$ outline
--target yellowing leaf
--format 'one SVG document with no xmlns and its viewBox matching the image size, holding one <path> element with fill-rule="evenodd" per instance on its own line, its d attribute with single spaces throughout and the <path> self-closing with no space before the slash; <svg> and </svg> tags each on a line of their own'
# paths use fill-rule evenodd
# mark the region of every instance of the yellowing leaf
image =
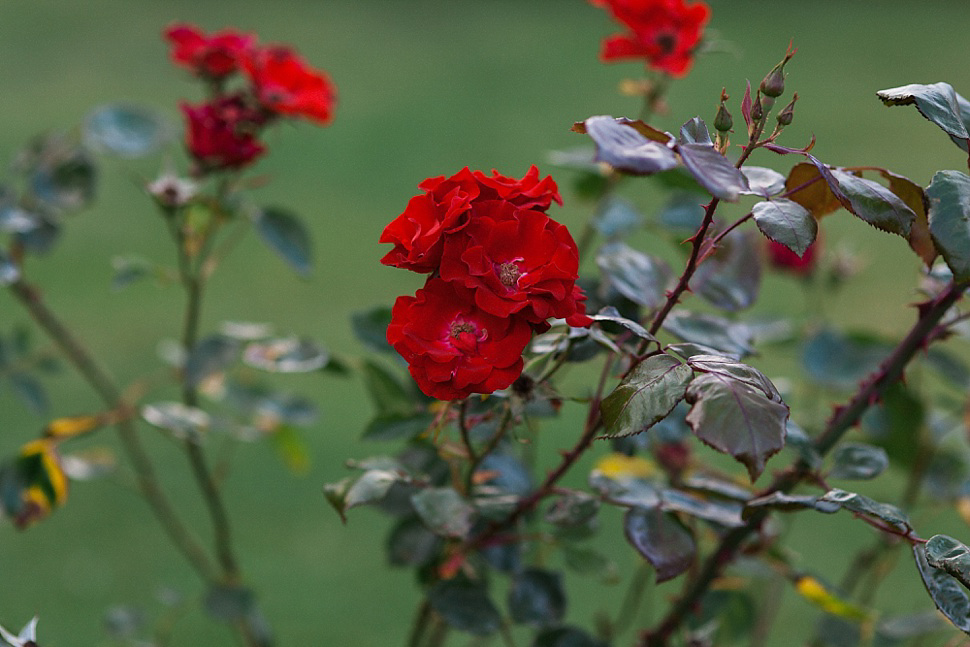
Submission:
<svg viewBox="0 0 970 647">
<path fill-rule="evenodd" d="M 619 453 L 613 453 L 602 457 L 598 460 L 594 468 L 608 478 L 615 480 L 634 478 L 648 478 L 656 472 L 656 467 L 652 462 L 644 458 L 636 456 L 629 456 Z"/>
<path fill-rule="evenodd" d="M 6 485 L 20 489 L 5 493 L 4 500 L 5 511 L 19 528 L 23 528 L 47 516 L 55 506 L 63 504 L 67 500 L 68 480 L 56 452 L 55 443 L 49 439 L 39 439 L 25 444 L 16 459 L 4 469 L 12 471 Z"/>
<path fill-rule="evenodd" d="M 816 578 L 809 576 L 799 576 L 794 581 L 796 591 L 807 600 L 824 611 L 851 620 L 862 622 L 870 618 L 869 612 L 853 604 L 838 597 Z"/>
<path fill-rule="evenodd" d="M 106 415 L 83 415 L 59 418 L 51 421 L 44 429 L 44 435 L 48 437 L 54 437 L 61 438 L 74 436 L 88 432 L 101 426 L 107 422 Z"/>
</svg>

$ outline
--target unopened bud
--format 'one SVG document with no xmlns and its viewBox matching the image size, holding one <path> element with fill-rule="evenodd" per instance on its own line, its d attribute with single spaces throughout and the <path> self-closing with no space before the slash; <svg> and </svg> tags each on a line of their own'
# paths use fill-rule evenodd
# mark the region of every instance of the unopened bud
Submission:
<svg viewBox="0 0 970 647">
<path fill-rule="evenodd" d="M 790 43 L 783 60 L 774 66 L 770 72 L 765 76 L 760 85 L 760 91 L 767 97 L 775 98 L 780 96 L 784 93 L 785 85 L 785 77 L 784 68 L 786 64 L 794 55 L 796 50 L 793 50 Z"/>
<path fill-rule="evenodd" d="M 759 92 L 756 96 L 751 108 L 751 119 L 756 123 L 761 121 L 764 117 L 765 112 L 762 103 L 762 99 L 759 90 Z"/>
<path fill-rule="evenodd" d="M 725 101 L 729 98 L 725 90 L 722 89 L 721 101 L 718 108 L 713 124 L 715 129 L 719 132 L 723 133 L 731 131 L 733 127 L 733 120 L 732 116 L 725 106 Z"/>
<path fill-rule="evenodd" d="M 799 96 L 795 93 L 790 103 L 780 112 L 776 116 L 777 121 L 780 126 L 787 126 L 791 124 L 793 120 L 793 111 L 795 103 Z"/>
</svg>

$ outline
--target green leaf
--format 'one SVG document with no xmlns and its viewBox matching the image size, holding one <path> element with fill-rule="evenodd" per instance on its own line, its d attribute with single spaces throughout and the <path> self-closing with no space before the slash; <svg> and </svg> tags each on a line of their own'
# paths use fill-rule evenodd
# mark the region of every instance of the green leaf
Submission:
<svg viewBox="0 0 970 647">
<path fill-rule="evenodd" d="M 674 311 L 668 316 L 663 325 L 664 329 L 686 342 L 708 347 L 716 351 L 739 357 L 751 354 L 753 350 L 752 344 L 753 336 L 751 329 L 743 323 L 734 322 L 720 316 L 703 313 L 693 313 L 682 311 Z"/>
<path fill-rule="evenodd" d="M 306 277 L 310 272 L 312 264 L 311 242 L 309 233 L 297 216 L 283 209 L 269 207 L 257 212 L 255 222 L 256 230 L 264 242 L 279 255 L 300 275 Z"/>
<path fill-rule="evenodd" d="M 961 108 L 958 95 L 950 84 L 942 82 L 932 84 L 912 84 L 879 91 L 877 95 L 886 106 L 907 105 L 915 105 L 918 111 L 927 119 L 939 127 L 956 141 L 965 141 L 970 137 Z"/>
<path fill-rule="evenodd" d="M 601 411 L 606 435 L 611 437 L 628 435 L 640 432 L 666 417 L 684 396 L 693 373 L 689 367 L 670 355 L 660 354 L 652 356 L 641 362 L 627 378 L 608 396 L 601 402 Z"/>
<path fill-rule="evenodd" d="M 0 204 L 0 232 L 11 233 L 28 233 L 38 228 L 42 222 L 42 216 L 32 213 L 15 204 Z M 0 187 L 0 195 L 3 195 L 4 189 Z"/>
<path fill-rule="evenodd" d="M 431 563 L 436 559 L 443 544 L 442 539 L 433 533 L 416 517 L 408 517 L 401 520 L 392 530 L 387 541 L 387 553 L 390 564 L 400 566 L 422 567 Z"/>
<path fill-rule="evenodd" d="M 369 422 L 362 436 L 363 440 L 380 441 L 389 441 L 407 439 L 412 439 L 428 429 L 434 420 L 434 416 L 429 413 L 414 413 L 408 414 L 396 413 L 378 414 Z"/>
<path fill-rule="evenodd" d="M 808 341 L 802 352 L 802 363 L 809 376 L 819 383 L 836 388 L 849 389 L 877 369 L 892 350 L 891 346 L 880 340 L 858 335 L 848 335 L 829 329 L 822 329 Z"/>
<path fill-rule="evenodd" d="M 620 325 L 632 332 L 637 336 L 645 340 L 659 343 L 657 339 L 652 335 L 640 324 L 621 315 L 614 306 L 608 306 L 603 308 L 597 313 L 589 316 L 596 321 L 609 321 Z"/>
<path fill-rule="evenodd" d="M 743 526 L 743 521 L 741 517 L 742 505 L 736 501 L 727 501 L 703 498 L 687 492 L 672 488 L 665 488 L 660 491 L 659 508 L 666 512 L 679 512 L 728 528 Z"/>
<path fill-rule="evenodd" d="M 612 287 L 628 299 L 649 309 L 658 307 L 664 302 L 666 290 L 671 278 L 670 268 L 665 262 L 638 251 L 621 242 L 614 242 L 603 246 L 599 251 L 596 258 L 597 265 Z"/>
<path fill-rule="evenodd" d="M 755 603 L 750 594 L 744 591 L 726 589 L 721 591 L 715 589 L 707 592 L 701 599 L 699 608 L 688 617 L 688 626 L 697 629 L 713 625 L 717 627 L 713 644 L 737 644 L 750 635 L 757 620 L 757 611 Z"/>
<path fill-rule="evenodd" d="M 20 371 L 16 371 L 11 373 L 7 376 L 11 389 L 21 402 L 32 411 L 39 414 L 46 412 L 49 408 L 49 401 L 45 390 L 39 381 L 30 374 Z"/>
<path fill-rule="evenodd" d="M 864 480 L 874 478 L 883 472 L 889 465 L 889 458 L 885 450 L 879 447 L 858 443 L 844 443 L 835 451 L 833 468 L 829 475 L 830 479 L 847 479 Z"/>
<path fill-rule="evenodd" d="M 945 535 L 935 535 L 928 540 L 924 547 L 926 559 L 930 565 L 944 571 L 959 581 L 966 587 L 970 588 L 970 548 L 953 538 Z"/>
<path fill-rule="evenodd" d="M 198 408 L 186 406 L 180 402 L 170 401 L 145 405 L 141 411 L 142 418 L 151 425 L 168 431 L 176 438 L 183 439 L 198 440 L 203 432 L 209 428 L 210 422 L 210 416 L 203 410 Z"/>
<path fill-rule="evenodd" d="M 28 177 L 30 197 L 57 212 L 67 212 L 84 208 L 94 198 L 97 178 L 97 169 L 90 155 L 71 139 L 58 133 L 37 138 L 19 157 L 18 162 Z M 40 227 L 25 234 L 25 238 L 44 235 L 43 227 L 48 224 L 57 227 L 46 220 Z"/>
<path fill-rule="evenodd" d="M 742 310 L 753 305 L 757 298 L 761 282 L 761 252 L 757 235 L 749 231 L 735 230 L 726 236 L 716 253 L 705 261 L 697 270 L 691 282 L 691 288 L 715 307 L 731 312 Z"/>
<path fill-rule="evenodd" d="M 597 640 L 581 629 L 569 626 L 545 630 L 538 634 L 532 644 L 532 647 L 607 647 L 606 643 Z"/>
<path fill-rule="evenodd" d="M 631 544 L 655 569 L 657 582 L 663 582 L 674 578 L 688 570 L 696 557 L 696 545 L 692 534 L 673 514 L 664 512 L 659 507 L 649 508 L 634 507 L 625 514 L 624 523 L 625 535 Z"/>
<path fill-rule="evenodd" d="M 489 597 L 483 582 L 473 582 L 460 578 L 437 582 L 428 593 L 428 600 L 433 609 L 440 615 L 449 626 L 460 631 L 483 636 L 491 634 L 500 629 L 502 622 L 500 613 Z"/>
<path fill-rule="evenodd" d="M 426 488 L 412 495 L 411 500 L 416 512 L 429 529 L 439 535 L 446 537 L 463 538 L 470 532 L 475 518 L 475 510 L 455 489 L 448 487 Z"/>
<path fill-rule="evenodd" d="M 567 568 L 580 575 L 597 578 L 605 583 L 615 582 L 618 576 L 618 570 L 616 565 L 609 557 L 594 549 L 572 543 L 560 542 L 560 547 L 562 551 L 564 562 Z"/>
<path fill-rule="evenodd" d="M 767 509 L 787 512 L 811 509 L 828 514 L 836 513 L 840 508 L 839 503 L 819 502 L 819 497 L 804 495 L 791 495 L 776 491 L 766 495 L 752 499 L 746 502 L 741 517 L 746 520 L 758 509 Z"/>
<path fill-rule="evenodd" d="M 534 627 L 547 627 L 559 625 L 565 615 L 566 605 L 566 598 L 562 583 L 562 576 L 558 573 L 543 569 L 533 567 L 524 569 L 513 577 L 508 596 L 508 605 L 513 622 Z"/>
<path fill-rule="evenodd" d="M 98 107 L 86 117 L 82 126 L 82 134 L 85 145 L 98 152 L 114 154 L 126 158 L 134 158 L 144 156 L 156 151 L 171 138 L 173 129 L 158 113 L 146 107 L 114 103 Z"/>
<path fill-rule="evenodd" d="M 362 366 L 365 386 L 378 411 L 380 416 L 391 415 L 406 417 L 412 417 L 416 412 L 415 400 L 405 387 L 400 383 L 396 377 L 380 365 L 365 359 Z"/>
<path fill-rule="evenodd" d="M 897 465 L 911 468 L 920 452 L 921 432 L 926 416 L 926 406 L 914 393 L 901 383 L 897 382 L 889 387 L 884 393 L 880 402 L 870 409 L 862 419 L 862 427 L 871 442 L 885 449 L 892 463 Z"/>
<path fill-rule="evenodd" d="M 917 216 L 910 207 L 887 188 L 877 182 L 865 179 L 841 170 L 833 169 L 831 172 L 849 204 L 842 203 L 848 210 L 869 224 L 881 230 L 908 238 Z"/>
<path fill-rule="evenodd" d="M 948 266 L 952 271 L 956 280 L 961 281 L 970 279 L 970 177 L 958 171 L 940 171 L 935 174 L 927 192 L 930 203 L 928 218 L 930 231 L 933 240 Z"/>
<path fill-rule="evenodd" d="M 151 276 L 154 270 L 153 265 L 145 258 L 133 257 L 114 257 L 111 263 L 114 274 L 111 281 L 111 290 L 118 291 L 137 281 L 145 278 Z"/>
<path fill-rule="evenodd" d="M 856 514 L 880 520 L 888 524 L 903 533 L 910 533 L 912 528 L 905 514 L 897 507 L 875 501 L 866 496 L 838 489 L 831 489 L 817 500 L 821 503 L 829 503 L 838 505 L 842 509 L 847 510 Z"/>
<path fill-rule="evenodd" d="M 657 217 L 660 223 L 666 227 L 677 231 L 694 232 L 700 227 L 704 217 L 704 208 L 695 193 L 681 193 L 675 194 L 662 209 Z"/>
<path fill-rule="evenodd" d="M 681 127 L 679 142 L 684 143 L 700 144 L 706 146 L 713 147 L 713 142 L 705 122 L 699 117 L 695 116 L 688 121 Z"/>
<path fill-rule="evenodd" d="M 873 644 L 877 647 L 889 647 L 903 643 L 907 640 L 939 631 L 947 626 L 937 611 L 921 611 L 918 612 L 880 618 L 876 628 L 876 638 Z"/>
<path fill-rule="evenodd" d="M 596 145 L 596 160 L 606 163 L 620 171 L 640 175 L 647 175 L 677 167 L 679 163 L 675 154 L 668 146 L 648 139 L 634 128 L 610 116 L 594 116 L 585 120 L 585 129 Z"/>
<path fill-rule="evenodd" d="M 685 166 L 706 191 L 716 198 L 732 202 L 737 202 L 741 194 L 749 189 L 745 178 L 738 169 L 719 152 L 710 145 L 688 143 L 679 145 L 677 149 Z"/>
<path fill-rule="evenodd" d="M 570 491 L 558 496 L 547 510 L 545 514 L 545 520 L 553 525 L 565 528 L 590 525 L 595 520 L 600 508 L 600 500 L 592 495 L 582 491 Z"/>
<path fill-rule="evenodd" d="M 298 430 L 289 425 L 280 425 L 271 436 L 276 450 L 287 469 L 296 474 L 305 474 L 310 467 L 311 455 L 308 444 Z"/>
<path fill-rule="evenodd" d="M 255 595 L 252 590 L 241 586 L 233 585 L 216 585 L 207 592 L 203 604 L 206 611 L 210 616 L 221 621 L 234 622 L 244 619 L 251 613 L 255 604 Z"/>
<path fill-rule="evenodd" d="M 956 627 L 965 633 L 970 634 L 970 597 L 966 588 L 956 579 L 943 570 L 934 567 L 929 564 L 925 547 L 916 543 L 913 547 L 913 552 L 917 567 L 924 584 L 937 609 Z"/>
<path fill-rule="evenodd" d="M 243 361 L 250 366 L 271 372 L 282 373 L 303 373 L 315 371 L 324 367 L 329 362 L 329 355 L 328 351 L 311 340 L 294 337 L 290 337 L 250 343 L 246 348 L 243 354 Z"/>
<path fill-rule="evenodd" d="M 911 180 L 903 176 L 895 174 L 885 169 L 879 169 L 879 173 L 889 182 L 889 190 L 902 200 L 916 215 L 909 233 L 907 240 L 910 247 L 921 259 L 927 268 L 931 268 L 935 259 L 939 253 L 932 238 L 929 227 L 928 216 L 930 204 L 929 198 L 923 188 Z"/>
<path fill-rule="evenodd" d="M 328 502 L 335 508 L 342 520 L 346 522 L 345 512 L 352 508 L 364 505 L 378 503 L 383 500 L 389 490 L 395 483 L 408 480 L 406 476 L 401 470 L 376 467 L 372 469 L 367 469 L 358 476 L 345 478 L 337 482 L 326 484 L 324 488 L 324 494 Z"/>
<path fill-rule="evenodd" d="M 592 224 L 598 232 L 607 238 L 618 238 L 628 234 L 640 227 L 644 220 L 642 215 L 632 203 L 615 195 L 610 195 L 598 207 L 592 220 Z"/>
<path fill-rule="evenodd" d="M 217 334 L 208 336 L 199 341 L 191 350 L 186 360 L 184 368 L 184 379 L 191 386 L 197 386 L 210 377 L 223 372 L 235 361 L 239 343 L 235 340 Z"/>
<path fill-rule="evenodd" d="M 768 238 L 787 247 L 800 257 L 814 241 L 817 235 L 818 225 L 816 220 L 808 210 L 796 202 L 781 197 L 773 200 L 760 202 L 754 205 L 752 209 L 755 221 L 760 231 Z"/>
<path fill-rule="evenodd" d="M 746 383 L 762 391 L 767 398 L 779 402 L 783 401 L 775 385 L 758 369 L 726 357 L 715 355 L 694 355 L 687 360 L 688 365 L 693 369 L 700 372 L 717 374 Z"/>
<path fill-rule="evenodd" d="M 945 382 L 959 389 L 965 390 L 970 389 L 970 367 L 958 356 L 938 346 L 933 346 L 926 354 L 927 363 L 936 370 Z"/>
<path fill-rule="evenodd" d="M 377 352 L 390 353 L 395 352 L 387 341 L 386 330 L 391 318 L 391 308 L 384 306 L 379 306 L 369 310 L 352 314 L 351 318 L 354 334 L 366 347 Z"/>
<path fill-rule="evenodd" d="M 761 167 L 744 165 L 740 170 L 747 180 L 749 189 L 741 193 L 748 195 L 757 195 L 767 199 L 780 194 L 784 192 L 786 187 L 786 177 L 772 169 Z"/>
<path fill-rule="evenodd" d="M 789 415 L 788 407 L 784 403 L 768 397 L 762 389 L 753 386 L 749 383 L 721 373 L 706 373 L 694 378 L 687 390 L 686 401 L 692 406 L 687 415 L 687 421 L 698 438 L 716 450 L 729 454 L 745 465 L 753 482 L 763 471 L 766 459 L 784 448 L 785 425 Z"/>
<path fill-rule="evenodd" d="M 20 280 L 21 276 L 20 268 L 6 253 L 3 249 L 0 249 L 0 287 L 6 287 Z"/>
</svg>

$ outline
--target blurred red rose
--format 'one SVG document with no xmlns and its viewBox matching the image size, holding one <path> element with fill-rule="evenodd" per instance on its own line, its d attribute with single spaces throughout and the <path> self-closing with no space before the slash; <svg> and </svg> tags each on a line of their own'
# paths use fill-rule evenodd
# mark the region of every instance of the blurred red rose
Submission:
<svg viewBox="0 0 970 647">
<path fill-rule="evenodd" d="M 770 265 L 778 269 L 802 276 L 811 274 L 814 270 L 816 263 L 816 252 L 819 244 L 817 240 L 810 245 L 801 257 L 787 247 L 774 241 L 767 240 L 768 258 Z"/>
<path fill-rule="evenodd" d="M 427 179 L 418 186 L 425 194 L 412 198 L 404 212 L 385 228 L 380 239 L 380 243 L 392 243 L 395 247 L 380 260 L 383 264 L 422 273 L 436 272 L 440 263 L 444 237 L 460 230 L 468 223 L 474 212 L 497 200 L 515 207 L 545 211 L 553 201 L 562 204 L 558 189 L 551 177 L 540 179 L 538 168 L 533 165 L 522 179 L 516 179 L 501 175 L 493 170 L 491 176 L 465 168 L 447 179 L 443 176 Z"/>
<path fill-rule="evenodd" d="M 687 5 L 684 0 L 591 0 L 594 5 L 606 8 L 616 20 L 629 29 L 628 33 L 616 34 L 604 40 L 601 55 L 601 60 L 608 61 L 631 59 L 644 59 L 650 67 L 677 77 L 686 75 L 692 63 L 695 51 L 700 41 L 703 28 L 709 18 L 710 8 L 702 2 Z"/>
<path fill-rule="evenodd" d="M 578 275 L 579 259 L 577 247 L 566 227 L 556 222 L 540 211 L 516 208 L 509 202 L 492 201 L 487 208 L 481 208 L 462 230 L 445 240 L 440 268 L 441 279 L 457 282 L 474 291 L 476 305 L 495 316 L 519 316 L 540 328 L 551 317 L 572 319 L 572 325 L 588 325 L 583 313 L 583 294 L 574 288 Z"/>
<path fill-rule="evenodd" d="M 387 330 L 387 340 L 408 363 L 410 373 L 423 392 L 432 397 L 443 400 L 461 399 L 473 393 L 490 393 L 510 386 L 521 373 L 523 366 L 522 354 L 531 337 L 532 329 L 524 319 L 516 317 L 499 317 L 477 308 L 472 290 L 432 277 L 414 297 L 404 296 L 398 298 L 392 310 L 392 318 Z"/>
<path fill-rule="evenodd" d="M 187 24 L 176 24 L 165 31 L 164 36 L 173 46 L 171 55 L 173 60 L 199 76 L 215 79 L 221 79 L 233 73 L 240 67 L 240 63 L 257 42 L 254 36 L 230 30 L 219 31 L 208 36 L 195 26 Z"/>
<path fill-rule="evenodd" d="M 240 168 L 250 163 L 266 150 L 256 137 L 263 118 L 261 113 L 247 106 L 243 98 L 238 95 L 215 100 L 197 106 L 182 102 L 180 107 L 187 120 L 186 148 L 205 170 Z"/>
<path fill-rule="evenodd" d="M 330 121 L 336 100 L 336 89 L 324 73 L 310 67 L 290 48 L 281 45 L 255 49 L 243 62 L 244 68 L 252 82 L 255 95 L 261 104 L 269 111 L 276 114 L 308 118 L 324 125 Z"/>
</svg>

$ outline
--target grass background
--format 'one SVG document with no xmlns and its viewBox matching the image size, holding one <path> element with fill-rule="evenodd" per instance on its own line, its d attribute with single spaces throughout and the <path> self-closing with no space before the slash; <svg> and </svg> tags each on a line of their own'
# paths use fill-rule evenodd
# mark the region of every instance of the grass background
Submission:
<svg viewBox="0 0 970 647">
<path fill-rule="evenodd" d="M 176 120 L 176 101 L 198 99 L 198 88 L 170 64 L 159 32 L 174 21 L 190 21 L 210 30 L 228 26 L 258 33 L 262 41 L 292 43 L 312 64 L 329 70 L 341 99 L 332 127 L 282 126 L 268 135 L 271 153 L 257 168 L 272 181 L 258 193 L 261 203 L 287 205 L 306 219 L 316 240 L 316 269 L 309 281 L 301 281 L 251 237 L 213 280 L 204 314 L 205 330 L 226 319 L 274 322 L 280 332 L 313 336 L 350 359 L 366 354 L 352 336 L 349 315 L 417 289 L 417 277 L 380 266 L 379 231 L 401 211 L 424 177 L 451 173 L 466 165 L 516 176 L 534 162 L 549 173 L 545 152 L 586 143 L 568 127 L 591 114 L 636 115 L 637 100 L 617 94 L 619 80 L 638 75 L 636 64 L 603 65 L 597 61 L 598 41 L 614 29 L 604 13 L 580 0 L 453 0 L 211 1 L 109 0 L 12 2 L 0 1 L 0 159 L 9 159 L 35 132 L 73 127 L 98 103 L 121 99 L 161 106 Z M 905 2 L 712 0 L 711 26 L 726 47 L 699 60 L 690 76 L 672 86 L 669 114 L 652 122 L 670 131 L 695 114 L 712 120 L 722 85 L 738 101 L 747 78 L 756 84 L 793 38 L 800 51 L 790 67 L 788 88 L 801 96 L 785 142 L 798 146 L 817 136 L 816 156 L 833 165 L 882 165 L 927 185 L 935 169 L 965 167 L 965 157 L 911 108 L 883 108 L 874 91 L 908 83 L 948 82 L 970 94 L 965 42 L 970 20 L 965 1 Z M 386 569 L 382 550 L 386 521 L 370 511 L 359 511 L 344 528 L 322 498 L 321 485 L 344 476 L 343 460 L 390 449 L 362 446 L 357 437 L 372 412 L 357 380 L 304 375 L 279 381 L 280 385 L 314 395 L 323 410 L 322 421 L 307 434 L 314 465 L 306 476 L 291 476 L 267 446 L 245 446 L 239 451 L 226 493 L 243 565 L 283 645 L 402 645 L 417 594 L 409 574 Z M 193 599 L 199 587 L 135 494 L 111 481 L 75 484 L 68 506 L 26 533 L 0 526 L 0 623 L 15 628 L 37 613 L 44 647 L 103 644 L 102 617 L 112 604 L 134 604 L 156 613 L 156 589 L 168 586 Z M 118 294 L 109 290 L 111 256 L 134 253 L 164 264 L 173 260 L 162 225 L 140 191 L 140 179 L 152 177 L 161 163 L 156 159 L 131 163 L 106 160 L 96 207 L 71 219 L 63 240 L 49 257 L 29 261 L 28 276 L 124 383 L 156 368 L 156 340 L 177 335 L 182 297 L 174 286 L 139 285 Z M 870 230 L 842 213 L 823 222 L 826 246 L 848 245 L 865 260 L 865 270 L 829 307 L 843 323 L 894 335 L 908 324 L 918 263 L 902 241 Z M 794 547 L 833 578 L 867 534 L 838 516 L 799 520 Z M 203 530 L 208 528 L 183 459 L 169 442 L 146 434 L 171 492 Z M 9 455 L 41 429 L 47 418 L 26 413 L 6 389 L 0 389 L 0 454 Z M 85 385 L 66 372 L 50 381 L 53 417 L 95 410 L 99 405 Z M 575 586 L 569 621 L 589 626 L 596 608 L 615 606 L 622 591 L 582 581 Z M 193 610 L 175 627 L 173 645 L 232 644 L 225 630 Z M 886 603 L 899 611 L 928 605 L 915 576 L 905 568 Z M 805 627 L 814 615 L 800 600 L 789 599 L 771 645 L 789 645 L 792 628 Z M 780 312 L 802 307 L 790 278 L 768 279 L 765 301 Z M 578 232 L 589 208 L 569 196 L 569 173 L 556 172 L 568 202 L 553 215 Z M 27 319 L 8 296 L 0 293 L 0 333 Z M 547 447 L 571 442 L 570 416 L 549 426 Z M 647 210 L 660 202 L 651 185 L 631 186 L 628 195 Z M 615 556 L 624 572 L 634 566 L 628 549 L 617 543 Z M 786 160 L 765 153 L 753 162 L 784 170 Z"/>
</svg>

